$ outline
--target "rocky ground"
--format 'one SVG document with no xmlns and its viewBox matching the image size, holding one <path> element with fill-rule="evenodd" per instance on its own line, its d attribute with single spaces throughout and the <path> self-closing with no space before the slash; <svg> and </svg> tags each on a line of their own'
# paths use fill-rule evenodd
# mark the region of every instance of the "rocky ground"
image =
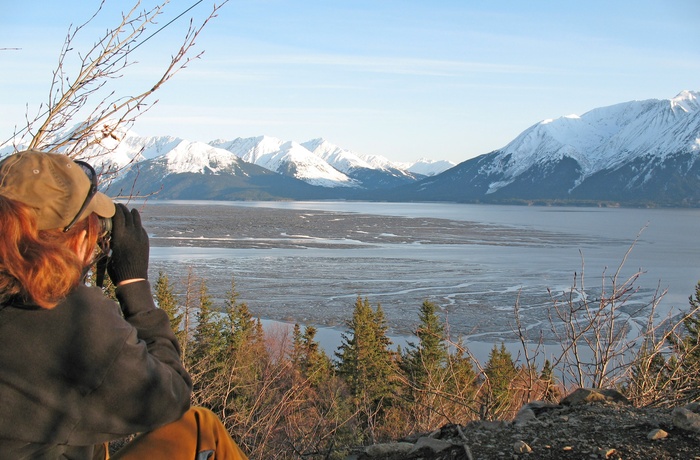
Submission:
<svg viewBox="0 0 700 460">
<path fill-rule="evenodd" d="M 448 425 L 437 431 L 392 443 L 366 447 L 355 452 L 347 460 L 388 460 L 411 459 L 435 460 L 460 459 L 478 460 L 507 459 L 613 459 L 636 460 L 675 459 L 693 460 L 700 459 L 700 404 L 694 403 L 681 408 L 636 408 L 629 404 L 618 392 L 602 390 L 578 390 L 557 404 L 535 402 L 525 405 L 513 422 L 472 422 L 466 425 Z"/>
</svg>

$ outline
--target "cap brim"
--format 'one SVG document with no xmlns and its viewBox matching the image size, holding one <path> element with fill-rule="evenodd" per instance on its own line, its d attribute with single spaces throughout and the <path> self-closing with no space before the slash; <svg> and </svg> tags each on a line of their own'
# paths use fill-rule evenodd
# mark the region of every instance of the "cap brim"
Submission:
<svg viewBox="0 0 700 460">
<path fill-rule="evenodd" d="M 115 205 L 111 198 L 101 192 L 97 192 L 91 201 L 84 215 L 88 215 L 93 212 L 97 214 L 98 216 L 106 218 L 110 218 L 114 216 L 115 212 Z"/>
</svg>

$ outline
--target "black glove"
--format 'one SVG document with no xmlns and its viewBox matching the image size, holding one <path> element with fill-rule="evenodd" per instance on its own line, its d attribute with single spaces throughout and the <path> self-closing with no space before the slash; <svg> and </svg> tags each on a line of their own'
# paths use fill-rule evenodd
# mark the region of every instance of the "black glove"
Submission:
<svg viewBox="0 0 700 460">
<path fill-rule="evenodd" d="M 125 205 L 117 203 L 112 225 L 111 246 L 112 252 L 107 267 L 107 271 L 114 285 L 118 285 L 122 281 L 138 278 L 147 279 L 149 256 L 149 242 L 147 234 L 141 223 L 140 215 L 136 209 L 129 210 Z"/>
</svg>

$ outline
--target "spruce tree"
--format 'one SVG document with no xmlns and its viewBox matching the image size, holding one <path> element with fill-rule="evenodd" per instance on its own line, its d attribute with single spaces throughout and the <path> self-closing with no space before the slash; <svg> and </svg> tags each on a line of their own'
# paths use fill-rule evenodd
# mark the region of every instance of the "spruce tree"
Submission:
<svg viewBox="0 0 700 460">
<path fill-rule="evenodd" d="M 474 368 L 473 358 L 470 356 L 466 347 L 461 340 L 455 346 L 455 352 L 448 354 L 448 364 L 447 393 L 451 395 L 453 400 L 457 402 L 464 408 L 473 409 L 476 390 L 477 378 L 477 374 Z"/>
<path fill-rule="evenodd" d="M 436 425 L 447 423 L 444 418 L 446 401 L 444 397 L 448 391 L 449 382 L 448 355 L 445 332 L 437 314 L 437 306 L 426 299 L 421 306 L 419 314 L 419 324 L 415 331 L 419 343 L 409 342 L 400 362 L 400 367 L 403 372 L 406 388 L 402 395 L 409 402 L 406 413 L 414 430 L 425 431 L 433 429 Z"/>
<path fill-rule="evenodd" d="M 295 369 L 299 369 L 303 354 L 303 347 L 301 327 L 298 323 L 295 323 L 293 327 L 292 338 L 292 344 L 291 349 L 289 353 L 289 358 L 292 365 Z"/>
<path fill-rule="evenodd" d="M 694 312 L 686 317 L 683 321 L 683 325 L 685 332 L 681 341 L 684 349 L 688 356 L 689 365 L 695 368 L 700 362 L 700 281 L 696 286 L 694 295 L 689 296 L 690 312 Z"/>
<path fill-rule="evenodd" d="M 221 410 L 230 416 L 234 431 L 248 429 L 255 431 L 258 423 L 262 426 L 269 422 L 264 419 L 277 409 L 279 393 L 282 389 L 280 385 L 281 374 L 277 372 L 277 364 L 272 362 L 265 346 L 265 338 L 261 320 L 253 317 L 246 303 L 240 301 L 233 277 L 225 299 L 225 311 L 222 319 L 223 347 L 222 369 L 218 374 L 222 387 L 220 402 Z"/>
<path fill-rule="evenodd" d="M 162 310 L 166 312 L 170 320 L 170 324 L 172 329 L 176 334 L 179 340 L 182 333 L 182 329 L 183 313 L 178 305 L 174 291 L 174 288 L 169 281 L 168 277 L 163 271 L 159 271 L 159 275 L 154 286 L 154 295 L 157 306 Z"/>
<path fill-rule="evenodd" d="M 223 347 L 223 337 L 221 325 L 221 321 L 213 307 L 213 303 L 205 282 L 201 280 L 199 295 L 199 306 L 196 315 L 197 322 L 194 333 L 194 349 L 192 357 L 196 361 L 204 361 L 202 360 L 215 361 L 218 359 Z"/>
<path fill-rule="evenodd" d="M 313 385 L 316 386 L 323 381 L 327 381 L 332 375 L 332 364 L 329 358 L 315 339 L 317 329 L 312 326 L 306 326 L 302 335 L 298 325 L 295 325 L 294 333 L 292 357 L 292 363 L 301 375 Z"/>
<path fill-rule="evenodd" d="M 358 295 L 351 320 L 347 324 L 350 334 L 343 334 L 341 344 L 335 356 L 339 359 L 338 371 L 347 383 L 357 410 L 363 417 L 363 424 L 369 436 L 375 441 L 374 429 L 386 406 L 391 404 L 393 386 L 394 362 L 392 353 L 389 348 L 392 343 L 387 336 L 387 327 L 383 311 L 379 304 L 374 312 L 367 299 L 361 299 Z"/>
<path fill-rule="evenodd" d="M 182 313 L 182 330 L 181 337 L 179 338 L 183 363 L 187 367 L 191 361 L 190 357 L 191 353 L 192 324 L 194 312 L 196 312 L 198 307 L 197 304 L 198 301 L 196 291 L 197 278 L 194 274 L 192 267 L 188 267 L 188 273 L 183 283 L 184 287 L 184 291 Z"/>
<path fill-rule="evenodd" d="M 546 359 L 540 374 L 539 379 L 544 386 L 542 398 L 545 401 L 557 402 L 561 395 L 561 393 L 558 387 L 553 367 L 549 359 Z"/>
<path fill-rule="evenodd" d="M 352 392 L 357 397 L 379 400 L 388 395 L 389 389 L 387 382 L 388 377 L 391 373 L 392 365 L 391 353 L 389 349 L 390 341 L 386 335 L 387 328 L 383 312 L 379 306 L 373 311 L 368 300 L 357 297 L 352 318 L 347 324 L 351 334 L 342 334 L 341 344 L 336 354 L 339 361 L 338 369 L 348 382 Z"/>
<path fill-rule="evenodd" d="M 232 277 L 231 283 L 231 287 L 227 294 L 225 301 L 225 306 L 224 331 L 227 348 L 229 353 L 242 348 L 256 333 L 258 327 L 246 303 L 238 301 L 239 294 L 236 289 L 235 281 Z"/>
<path fill-rule="evenodd" d="M 494 344 L 484 368 L 484 373 L 487 380 L 486 385 L 485 392 L 482 396 L 482 410 L 488 418 L 497 417 L 501 415 L 509 409 L 512 395 L 511 386 L 518 373 L 511 354 L 506 348 L 502 341 L 500 348 Z"/>
<path fill-rule="evenodd" d="M 444 328 L 436 314 L 437 306 L 426 299 L 421 306 L 419 317 L 420 323 L 415 333 L 419 341 L 417 345 L 409 342 L 402 361 L 402 367 L 408 379 L 410 385 L 415 388 L 425 388 L 430 380 L 434 383 L 442 382 L 448 357 L 447 348 L 445 344 L 446 338 Z"/>
</svg>

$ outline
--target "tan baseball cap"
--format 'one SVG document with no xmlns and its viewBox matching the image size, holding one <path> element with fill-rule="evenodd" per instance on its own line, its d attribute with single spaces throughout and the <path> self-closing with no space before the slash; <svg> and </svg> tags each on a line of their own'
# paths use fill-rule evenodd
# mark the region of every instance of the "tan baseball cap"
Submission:
<svg viewBox="0 0 700 460">
<path fill-rule="evenodd" d="M 13 154 L 0 161 L 0 195 L 23 203 L 36 210 L 38 229 L 43 230 L 66 227 L 74 218 L 85 201 L 92 184 L 83 168 L 65 155 L 28 150 Z M 111 199 L 101 192 L 97 192 L 88 204 L 77 220 L 81 220 L 93 212 L 102 217 L 109 218 L 115 214 L 115 206 Z"/>
</svg>

